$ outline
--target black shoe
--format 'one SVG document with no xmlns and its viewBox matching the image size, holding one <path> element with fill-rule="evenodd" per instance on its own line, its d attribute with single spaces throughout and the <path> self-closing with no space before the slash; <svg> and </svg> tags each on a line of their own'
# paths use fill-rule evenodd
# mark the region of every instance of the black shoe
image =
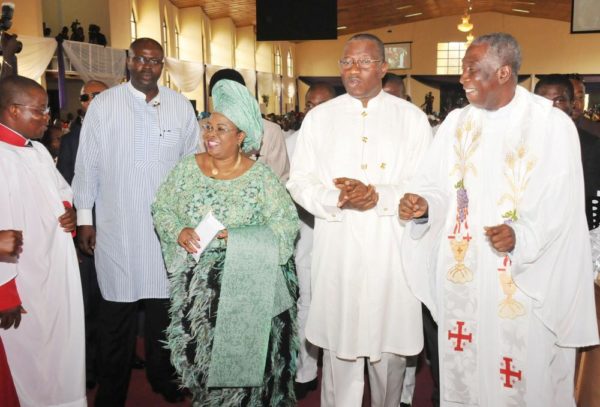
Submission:
<svg viewBox="0 0 600 407">
<path fill-rule="evenodd" d="M 402 403 L 401 402 L 400 407 L 411 407 L 411 404 L 406 403 Z"/>
<path fill-rule="evenodd" d="M 135 355 L 131 367 L 133 368 L 131 369 L 141 370 L 145 368 L 145 361 L 139 357 L 140 356 Z"/>
<path fill-rule="evenodd" d="M 318 381 L 317 377 L 311 381 L 303 383 L 298 382 L 294 382 L 294 389 L 297 401 L 302 399 L 305 398 L 308 393 L 317 389 Z"/>
</svg>

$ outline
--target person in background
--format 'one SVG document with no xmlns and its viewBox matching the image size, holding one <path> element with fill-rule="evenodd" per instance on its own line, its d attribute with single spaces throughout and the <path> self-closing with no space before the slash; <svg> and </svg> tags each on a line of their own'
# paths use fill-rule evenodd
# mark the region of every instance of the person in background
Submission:
<svg viewBox="0 0 600 407">
<path fill-rule="evenodd" d="M 387 72 L 382 80 L 382 87 L 384 91 L 390 94 L 402 99 L 407 100 L 406 90 L 404 84 L 402 77 L 392 73 Z"/>
<path fill-rule="evenodd" d="M 53 159 L 54 162 L 56 163 L 59 153 L 61 144 L 62 132 L 62 127 L 55 125 L 50 125 L 47 129 L 40 141 L 48 151 Z"/>
<path fill-rule="evenodd" d="M 57 167 L 65 179 L 71 184 L 74 176 L 75 164 L 80 141 L 80 136 L 82 124 L 86 113 L 91 103 L 95 97 L 108 88 L 105 83 L 97 80 L 90 80 L 81 87 L 79 99 L 81 104 L 80 114 L 71 123 L 69 132 L 63 136 L 57 161 Z"/>
<path fill-rule="evenodd" d="M 434 384 L 433 397 L 433 401 L 436 407 L 439 403 L 437 393 L 439 392 L 438 387 L 439 380 L 437 376 L 437 328 L 429 312 L 426 307 L 422 307 L 425 344 L 425 350 L 430 361 Z M 416 382 L 416 375 L 418 355 L 407 357 L 407 367 L 404 376 L 400 407 L 410 406 L 412 403 Z M 385 92 L 402 99 L 406 99 L 406 94 L 403 79 L 399 76 L 389 72 L 382 78 L 382 87 Z M 432 343 L 433 339 L 436 342 Z"/>
<path fill-rule="evenodd" d="M 97 330 L 98 310 L 101 296 L 94 263 L 94 257 L 84 253 L 78 248 L 79 265 L 84 303 L 86 336 L 86 387 L 91 388 L 95 387 L 98 367 L 98 347 Z M 69 132 L 62 137 L 57 162 L 57 168 L 67 182 L 71 185 L 75 171 L 75 163 L 80 140 L 81 127 L 87 111 L 94 98 L 109 87 L 105 83 L 97 80 L 90 80 L 81 87 L 79 100 L 81 105 L 80 114 L 71 124 Z"/>
</svg>

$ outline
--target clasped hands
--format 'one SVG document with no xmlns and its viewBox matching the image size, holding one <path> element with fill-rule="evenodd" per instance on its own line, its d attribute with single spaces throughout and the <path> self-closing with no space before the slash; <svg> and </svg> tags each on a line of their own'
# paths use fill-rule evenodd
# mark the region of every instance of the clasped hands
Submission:
<svg viewBox="0 0 600 407">
<path fill-rule="evenodd" d="M 510 252 L 514 249 L 516 242 L 515 234 L 513 228 L 507 224 L 502 224 L 494 226 L 488 226 L 484 227 L 485 235 L 489 240 L 492 247 L 497 251 L 503 253 Z M 424 198 L 416 194 L 406 193 L 400 201 L 399 206 L 399 215 L 400 219 L 408 221 L 426 216 L 428 213 L 428 203 Z"/>
<path fill-rule="evenodd" d="M 337 206 L 341 209 L 353 209 L 363 211 L 376 207 L 379 197 L 373 185 L 365 185 L 359 180 L 343 177 L 333 179 L 335 187 L 340 190 Z"/>
<path fill-rule="evenodd" d="M 197 253 L 200 246 L 200 238 L 193 228 L 187 227 L 180 232 L 177 241 L 178 245 L 185 249 L 189 253 Z M 219 239 L 227 239 L 228 235 L 228 231 L 225 229 L 218 233 L 216 237 Z"/>
</svg>

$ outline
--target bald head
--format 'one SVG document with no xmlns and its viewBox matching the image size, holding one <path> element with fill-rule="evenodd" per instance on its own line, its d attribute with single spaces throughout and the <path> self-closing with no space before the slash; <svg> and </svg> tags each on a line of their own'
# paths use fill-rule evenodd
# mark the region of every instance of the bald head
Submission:
<svg viewBox="0 0 600 407">
<path fill-rule="evenodd" d="M 150 48 L 155 48 L 160 50 L 161 54 L 165 54 L 162 45 L 154 39 L 146 37 L 142 37 L 144 38 L 139 38 L 135 40 L 130 44 L 129 51 L 130 55 L 135 55 L 143 49 Z"/>
<path fill-rule="evenodd" d="M 356 41 L 369 41 L 376 45 L 378 57 L 381 61 L 385 61 L 385 47 L 383 42 L 377 36 L 367 33 L 360 33 L 353 35 L 346 43 L 346 47 L 350 43 Z"/>
<path fill-rule="evenodd" d="M 45 92 L 44 88 L 36 82 L 23 76 L 14 75 L 6 78 L 0 81 L 0 112 L 4 113 L 5 110 L 15 103 L 19 103 L 29 92 L 36 90 Z"/>
<path fill-rule="evenodd" d="M 382 87 L 385 92 L 395 96 L 402 99 L 406 99 L 406 93 L 404 83 L 402 77 L 399 76 L 392 73 L 386 73 L 382 80 Z"/>
<path fill-rule="evenodd" d="M 109 88 L 104 82 L 97 80 L 90 80 L 83 85 L 80 92 L 80 100 L 84 116 L 88 109 L 90 104 L 95 97 L 102 92 Z"/>
<path fill-rule="evenodd" d="M 48 98 L 45 90 L 36 82 L 28 78 L 17 76 L 10 76 L 0 81 L 0 123 L 29 139 L 37 139 L 41 138 L 47 128 L 49 115 L 48 106 Z"/>
<path fill-rule="evenodd" d="M 316 106 L 329 100 L 334 98 L 336 95 L 335 89 L 329 83 L 323 82 L 318 82 L 313 84 L 312 84 L 306 94 L 305 109 L 305 113 L 306 113 Z"/>
</svg>

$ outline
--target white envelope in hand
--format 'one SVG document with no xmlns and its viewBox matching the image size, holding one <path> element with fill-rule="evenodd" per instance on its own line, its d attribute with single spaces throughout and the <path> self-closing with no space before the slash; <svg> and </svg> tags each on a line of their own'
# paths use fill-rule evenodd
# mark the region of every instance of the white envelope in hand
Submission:
<svg viewBox="0 0 600 407">
<path fill-rule="evenodd" d="M 225 226 L 215 218 L 212 212 L 208 212 L 204 217 L 195 230 L 200 239 L 200 248 L 197 248 L 197 252 L 192 254 L 193 258 L 197 261 L 199 260 L 200 256 L 205 249 L 215 237 L 219 231 L 225 229 Z"/>
</svg>

